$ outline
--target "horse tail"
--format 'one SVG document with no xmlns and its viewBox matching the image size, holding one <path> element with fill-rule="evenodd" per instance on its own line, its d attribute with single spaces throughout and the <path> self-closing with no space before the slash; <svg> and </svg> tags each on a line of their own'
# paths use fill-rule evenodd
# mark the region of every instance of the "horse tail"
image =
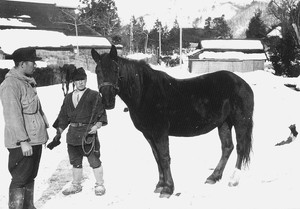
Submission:
<svg viewBox="0 0 300 209">
<path fill-rule="evenodd" d="M 251 117 L 247 119 L 247 124 L 244 138 L 244 142 L 242 144 L 243 148 L 240 150 L 242 150 L 241 154 L 241 158 L 242 162 L 245 166 L 248 166 L 250 162 L 250 154 L 252 150 L 252 143 L 253 135 L 252 137 L 253 127 L 253 119 L 251 114 Z"/>
<path fill-rule="evenodd" d="M 235 124 L 236 137 L 237 141 L 237 151 L 240 158 L 241 163 L 245 166 L 248 166 L 250 162 L 250 156 L 252 149 L 252 141 L 253 135 L 252 137 L 253 127 L 253 119 L 254 101 L 254 97 L 253 92 L 250 87 L 245 89 L 247 90 L 245 92 L 244 90 L 243 99 L 243 104 L 241 108 L 242 110 L 239 115 L 238 113 L 238 119 Z"/>
</svg>

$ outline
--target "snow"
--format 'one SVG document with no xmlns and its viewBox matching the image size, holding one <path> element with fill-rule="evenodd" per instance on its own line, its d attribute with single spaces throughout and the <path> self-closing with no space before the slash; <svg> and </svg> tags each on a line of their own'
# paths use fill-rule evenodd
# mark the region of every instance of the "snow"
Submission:
<svg viewBox="0 0 300 209">
<path fill-rule="evenodd" d="M 93 191 L 94 181 L 93 173 L 86 160 L 84 162 L 84 179 L 82 192 L 71 196 L 65 196 L 60 192 L 68 186 L 71 179 L 70 166 L 68 162 L 67 151 L 64 132 L 61 145 L 52 150 L 44 148 L 38 176 L 36 179 L 35 202 L 37 208 L 46 209 L 61 208 L 65 207 L 94 209 L 99 208 L 122 209 L 128 208 L 147 209 L 169 208 L 174 209 L 194 209 L 199 208 L 214 209 L 218 208 L 275 209 L 300 208 L 299 196 L 300 190 L 300 170 L 299 166 L 300 152 L 300 143 L 298 139 L 290 144 L 278 147 L 276 143 L 286 139 L 290 133 L 288 126 L 295 123 L 299 132 L 300 124 L 300 93 L 292 90 L 284 86 L 285 83 L 295 83 L 298 79 L 281 77 L 277 77 L 265 71 L 255 71 L 244 73 L 236 73 L 251 85 L 255 95 L 253 142 L 253 150 L 249 167 L 242 169 L 240 184 L 236 187 L 228 187 L 227 185 L 234 168 L 236 157 L 235 150 L 232 154 L 225 169 L 222 180 L 214 185 L 205 185 L 205 181 L 216 165 L 221 155 L 220 142 L 216 129 L 205 135 L 190 138 L 170 137 L 171 166 L 175 187 L 174 195 L 167 199 L 161 199 L 153 191 L 158 180 L 158 173 L 156 164 L 149 145 L 140 132 L 135 129 L 127 112 L 122 112 L 126 105 L 117 97 L 115 109 L 107 111 L 109 124 L 101 128 L 99 132 L 101 147 L 101 158 L 104 168 L 104 176 L 107 193 L 100 197 L 95 196 Z M 60 85 L 38 88 L 38 93 L 44 110 L 51 124 L 53 123 L 59 111 L 63 98 L 63 94 Z M 0 208 L 7 208 L 8 196 L 8 188 L 10 181 L 10 175 L 7 169 L 7 162 L 8 154 L 3 141 L 0 147 L 0 163 L 2 167 L 0 182 Z M 175 77 L 191 77 L 196 75 L 188 73 L 185 65 L 180 67 L 168 68 L 160 66 L 154 67 L 158 70 L 163 70 Z M 97 89 L 96 74 L 88 73 L 88 88 Z M 0 117 L 0 135 L 3 140 L 4 126 L 3 117 Z M 54 136 L 55 130 L 50 127 L 49 132 L 51 140 Z M 2 114 L 2 108 L 0 104 L 0 114 Z"/>
<path fill-rule="evenodd" d="M 108 40 L 107 38 L 103 37 L 95 37 L 81 36 L 75 37 L 77 36 L 68 36 L 69 43 L 76 47 L 77 43 L 79 46 L 96 46 L 109 47 L 110 49 L 111 44 Z"/>
<path fill-rule="evenodd" d="M 260 40 L 243 40 L 234 39 L 230 40 L 202 40 L 201 43 L 203 49 L 241 49 L 239 50 L 245 49 L 249 50 L 250 49 L 256 49 L 263 50 L 263 46 Z"/>
<path fill-rule="evenodd" d="M 14 61 L 12 60 L 1 60 L 0 58 L 0 68 L 5 69 L 5 68 L 10 69 L 15 66 Z M 36 61 L 36 64 L 38 68 L 43 68 L 47 67 L 47 63 L 43 61 Z"/>
<path fill-rule="evenodd" d="M 39 30 L 19 29 L 7 29 L 5 30 L 0 30 L 0 34 L 1 38 L 0 41 L 0 45 L 5 53 L 11 53 L 18 48 L 31 46 L 32 47 L 48 47 L 46 46 L 57 47 L 66 46 L 70 44 L 69 42 L 68 44 L 67 36 L 62 33 L 54 31 Z M 47 39 L 44 38 L 47 37 Z"/>
<path fill-rule="evenodd" d="M 3 26 L 12 26 L 25 27 L 29 27 L 36 28 L 36 26 L 35 26 L 30 23 L 23 22 L 21 21 L 17 18 L 0 18 L 0 25 Z M 24 18 L 26 16 L 19 16 Z"/>
<path fill-rule="evenodd" d="M 109 41 L 104 37 L 95 37 L 77 36 L 79 37 L 73 36 L 65 36 L 62 32 L 43 30 L 18 29 L 7 29 L 5 30 L 0 30 L 0 46 L 5 53 L 11 54 L 15 50 L 22 47 L 64 47 L 72 45 L 75 47 L 78 43 L 78 46 L 93 46 L 110 47 L 111 45 Z"/>
</svg>

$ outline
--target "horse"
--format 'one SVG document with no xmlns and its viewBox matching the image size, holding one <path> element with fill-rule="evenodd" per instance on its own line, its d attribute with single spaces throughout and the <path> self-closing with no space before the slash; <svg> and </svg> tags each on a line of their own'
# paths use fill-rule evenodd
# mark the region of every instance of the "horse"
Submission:
<svg viewBox="0 0 300 209">
<path fill-rule="evenodd" d="M 69 85 L 71 81 L 72 83 L 73 89 L 74 91 L 75 85 L 73 81 L 73 76 L 75 69 L 76 71 L 76 66 L 72 64 L 64 64 L 63 67 L 60 67 L 61 80 L 62 84 L 62 90 L 65 97 L 68 94 L 69 90 Z M 65 88 L 66 86 L 66 90 Z"/>
<path fill-rule="evenodd" d="M 252 148 L 253 115 L 254 103 L 254 95 L 250 86 L 241 78 L 232 72 L 226 71 L 220 71 L 186 79 L 176 79 L 161 71 L 154 70 L 145 62 L 124 58 L 117 55 L 116 47 L 112 46 L 109 53 L 100 54 L 94 49 L 91 50 L 92 57 L 97 64 L 95 70 L 97 78 L 99 92 L 102 94 L 103 102 L 106 109 L 113 109 L 115 106 L 115 98 L 117 94 L 124 102 L 128 106 L 130 116 L 136 129 L 140 131 L 149 143 L 158 166 L 159 176 L 159 180 L 155 188 L 154 193 L 160 193 L 161 198 L 168 198 L 174 193 L 174 184 L 170 167 L 169 140 L 169 136 L 190 137 L 205 134 L 217 128 L 221 142 L 221 147 L 222 153 L 221 158 L 211 175 L 207 178 L 205 183 L 214 184 L 222 178 L 223 171 L 232 151 L 234 147 L 232 139 L 232 126 L 235 130 L 237 145 L 237 158 L 233 174 L 228 184 L 230 186 L 235 186 L 239 184 L 239 175 L 242 165 L 247 166 L 249 165 Z"/>
<path fill-rule="evenodd" d="M 165 57 L 161 56 L 159 57 L 159 61 L 160 61 L 164 62 L 167 67 L 169 66 L 169 62 L 173 59 L 172 58 L 171 56 L 163 56 Z"/>
</svg>

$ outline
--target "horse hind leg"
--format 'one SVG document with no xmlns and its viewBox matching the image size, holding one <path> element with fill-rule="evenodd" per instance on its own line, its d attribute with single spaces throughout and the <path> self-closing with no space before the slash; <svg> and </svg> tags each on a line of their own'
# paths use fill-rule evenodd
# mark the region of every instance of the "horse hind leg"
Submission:
<svg viewBox="0 0 300 209">
<path fill-rule="evenodd" d="M 241 169 L 243 162 L 246 166 L 249 163 L 250 159 L 250 154 L 252 147 L 252 134 L 253 124 L 252 117 L 243 117 L 243 119 L 238 122 L 235 126 L 235 128 L 237 144 L 236 148 L 237 152 L 237 159 L 235 167 L 235 170 L 232 175 L 228 184 L 230 186 L 236 186 L 239 184 Z"/>
<path fill-rule="evenodd" d="M 222 178 L 223 172 L 227 163 L 228 160 L 234 148 L 232 140 L 232 136 L 231 129 L 232 131 L 232 126 L 230 123 L 226 122 L 225 122 L 220 126 L 218 127 L 218 131 L 221 142 L 222 148 L 222 153 L 221 158 L 218 164 L 211 175 L 208 177 L 205 183 L 212 184 L 214 184 Z"/>
</svg>

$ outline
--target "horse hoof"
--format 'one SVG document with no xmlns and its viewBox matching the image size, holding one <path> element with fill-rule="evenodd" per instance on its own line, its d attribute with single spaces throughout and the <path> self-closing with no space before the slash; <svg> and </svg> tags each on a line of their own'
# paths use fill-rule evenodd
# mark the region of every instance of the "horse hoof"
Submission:
<svg viewBox="0 0 300 209">
<path fill-rule="evenodd" d="M 154 191 L 154 193 L 161 193 L 163 189 L 163 187 L 157 187 Z"/>
<path fill-rule="evenodd" d="M 205 184 L 215 184 L 217 182 L 211 179 L 207 179 L 205 182 Z"/>
<path fill-rule="evenodd" d="M 229 187 L 233 187 L 238 186 L 239 182 L 229 182 L 228 185 Z"/>
<path fill-rule="evenodd" d="M 171 194 L 163 193 L 161 193 L 159 197 L 162 198 L 170 198 Z"/>
</svg>

